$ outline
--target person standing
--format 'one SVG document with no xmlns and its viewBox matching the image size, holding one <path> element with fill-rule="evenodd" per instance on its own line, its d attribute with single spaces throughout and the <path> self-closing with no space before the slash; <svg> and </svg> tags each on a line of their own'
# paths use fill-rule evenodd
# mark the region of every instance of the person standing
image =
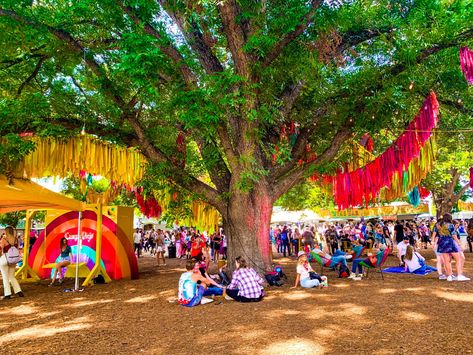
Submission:
<svg viewBox="0 0 473 355">
<path fill-rule="evenodd" d="M 404 239 L 404 227 L 398 219 L 394 228 L 395 234 L 396 244 L 397 244 L 401 243 Z"/>
<path fill-rule="evenodd" d="M 294 254 L 297 255 L 298 255 L 299 251 L 301 248 L 302 247 L 301 242 L 302 236 L 300 232 L 298 227 L 295 227 L 294 230 L 293 234 L 294 246 Z"/>
<path fill-rule="evenodd" d="M 280 238 L 282 249 L 283 256 L 286 257 L 286 251 L 289 256 L 291 255 L 289 240 L 289 234 L 287 225 L 285 225 L 280 233 Z"/>
<path fill-rule="evenodd" d="M 15 235 L 15 231 L 13 227 L 7 226 L 5 229 L 5 235 L 0 241 L 0 271 L 2 276 L 4 291 L 4 299 L 11 299 L 11 284 L 15 293 L 19 297 L 25 297 L 18 282 L 16 278 L 15 279 L 16 264 L 12 265 L 9 265 L 6 255 L 10 249 L 10 248 L 14 247 L 18 248 L 18 241 Z"/>
<path fill-rule="evenodd" d="M 139 229 L 137 227 L 134 234 L 133 233 L 134 245 L 134 251 L 137 255 L 138 259 L 140 257 L 141 249 L 141 234 Z"/>
<path fill-rule="evenodd" d="M 29 252 L 31 253 L 32 248 L 37 239 L 37 232 L 35 230 L 31 230 L 30 232 L 29 241 Z"/>
<path fill-rule="evenodd" d="M 164 257 L 165 249 L 165 240 L 163 232 L 160 228 L 158 230 L 156 238 L 156 251 L 157 265 L 160 266 L 160 260 L 162 260 L 162 265 L 166 267 L 165 255 Z"/>
<path fill-rule="evenodd" d="M 470 279 L 463 274 L 462 262 L 459 247 L 459 242 L 454 227 L 451 214 L 447 213 L 443 215 L 443 218 L 437 227 L 438 241 L 438 251 L 441 255 L 447 278 L 447 281 L 452 281 L 456 279 L 458 281 L 469 281 Z M 457 272 L 457 276 L 455 279 L 452 274 L 452 267 L 450 263 L 452 256 L 456 262 Z"/>
<path fill-rule="evenodd" d="M 222 239 L 221 232 L 219 231 L 218 233 L 214 234 L 213 241 L 214 252 L 214 256 L 213 259 L 215 263 L 218 263 L 220 256 L 220 250 Z"/>
<path fill-rule="evenodd" d="M 304 228 L 306 229 L 302 235 L 302 240 L 304 247 L 304 251 L 306 251 L 310 250 L 314 248 L 314 233 L 310 230 L 308 226 Z"/>
</svg>

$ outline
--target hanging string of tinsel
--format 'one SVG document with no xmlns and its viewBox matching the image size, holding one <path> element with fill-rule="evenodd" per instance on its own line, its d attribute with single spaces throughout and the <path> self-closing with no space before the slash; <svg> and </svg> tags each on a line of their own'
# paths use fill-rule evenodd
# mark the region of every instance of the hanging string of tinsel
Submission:
<svg viewBox="0 0 473 355">
<path fill-rule="evenodd" d="M 466 47 L 461 47 L 460 50 L 460 62 L 462 71 L 467 81 L 470 85 L 473 85 L 473 51 Z"/>
<path fill-rule="evenodd" d="M 333 187 L 335 202 L 339 209 L 343 209 L 354 206 L 367 205 L 378 197 L 382 188 L 391 187 L 386 192 L 389 197 L 404 195 L 418 183 L 419 178 L 424 175 L 433 159 L 432 143 L 429 139 L 438 122 L 438 116 L 439 108 L 435 93 L 432 92 L 426 99 L 416 118 L 412 121 L 404 132 L 388 149 L 369 164 L 353 171 L 339 172 L 333 179 L 334 183 Z M 412 187 L 408 185 L 417 181 Z"/>
<path fill-rule="evenodd" d="M 25 133 L 20 136 L 34 142 L 36 146 L 35 150 L 27 156 L 19 165 L 14 175 L 25 178 L 59 177 L 78 176 L 81 180 L 81 188 L 88 203 L 96 203 L 99 198 L 105 203 L 113 201 L 121 191 L 125 190 L 129 193 L 134 193 L 138 190 L 137 184 L 142 177 L 145 169 L 146 161 L 145 157 L 137 150 L 120 146 L 102 141 L 89 135 L 84 135 L 67 139 L 45 138 L 35 136 L 31 133 Z M 214 208 L 202 201 L 195 201 L 191 207 L 194 213 L 187 223 L 193 223 L 188 225 L 200 226 L 213 229 L 219 222 L 219 214 Z M 141 204 L 140 209 L 150 216 L 158 218 L 162 214 L 164 206 L 167 206 L 165 198 L 161 201 L 140 197 L 135 196 Z M 94 175 L 101 175 L 110 181 L 110 188 L 106 191 L 99 194 L 90 187 Z M 179 161 L 182 167 L 185 163 L 186 144 L 184 135 L 180 133 L 176 140 Z"/>
<path fill-rule="evenodd" d="M 88 135 L 80 135 L 82 136 L 65 139 L 30 137 L 23 138 L 32 140 L 36 146 L 35 150 L 27 156 L 19 165 L 15 173 L 19 176 L 27 178 L 39 178 L 52 176 L 67 177 L 70 173 L 78 177 L 81 170 L 94 174 L 103 176 L 117 184 L 135 185 L 142 177 L 146 160 L 142 154 L 136 150 L 101 141 Z"/>
</svg>

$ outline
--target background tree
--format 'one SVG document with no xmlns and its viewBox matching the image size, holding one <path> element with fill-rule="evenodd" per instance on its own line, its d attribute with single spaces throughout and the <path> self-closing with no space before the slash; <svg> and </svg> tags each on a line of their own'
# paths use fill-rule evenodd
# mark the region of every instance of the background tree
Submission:
<svg viewBox="0 0 473 355">
<path fill-rule="evenodd" d="M 4 214 L 0 214 L 0 224 L 7 226 L 9 225 L 15 228 L 19 225 L 20 221 L 22 221 L 26 216 L 26 212 L 24 211 L 16 211 L 12 212 L 9 212 Z"/>
<path fill-rule="evenodd" d="M 306 181 L 295 186 L 280 197 L 275 203 L 276 206 L 280 206 L 285 209 L 294 211 L 308 209 L 315 210 L 319 208 L 327 209 L 331 209 L 335 208 L 330 188 L 328 190 L 315 183 Z"/>
<path fill-rule="evenodd" d="M 422 101 L 411 89 L 434 90 L 445 100 L 462 99 L 466 106 L 473 106 L 458 65 L 458 46 L 472 44 L 473 30 L 472 2 L 467 0 L 450 2 L 435 0 L 330 1 L 314 0 L 228 0 L 218 1 L 156 0 L 50 1 L 0 0 L 1 55 L 0 60 L 0 133 L 32 131 L 40 135 L 68 136 L 76 133 L 85 124 L 88 131 L 114 142 L 139 147 L 149 161 L 146 186 L 152 189 L 165 181 L 196 198 L 203 199 L 219 210 L 229 241 L 229 256 L 244 255 L 252 265 L 263 268 L 272 262 L 268 237 L 272 205 L 281 195 L 316 171 L 320 173 L 332 172 L 349 158 L 344 143 L 366 132 L 374 133 L 385 127 L 402 129 L 417 111 Z"/>
<path fill-rule="evenodd" d="M 473 151 L 461 151 L 458 146 L 460 137 L 456 137 L 447 139 L 454 147 L 449 148 L 446 146 L 440 147 L 438 153 L 438 158 L 433 170 L 421 184 L 431 191 L 436 208 L 437 218 L 448 212 L 449 214 L 455 208 L 459 200 L 468 196 L 467 193 L 470 189 L 469 180 L 469 169 L 473 164 Z"/>
</svg>

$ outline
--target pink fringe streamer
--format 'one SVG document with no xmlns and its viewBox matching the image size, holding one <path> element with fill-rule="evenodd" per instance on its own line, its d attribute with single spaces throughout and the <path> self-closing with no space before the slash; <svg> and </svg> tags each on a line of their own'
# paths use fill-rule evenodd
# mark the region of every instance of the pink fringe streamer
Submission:
<svg viewBox="0 0 473 355">
<path fill-rule="evenodd" d="M 462 47 L 461 49 L 460 47 L 460 62 L 462 71 L 467 81 L 470 85 L 473 85 L 473 51 L 466 47 Z"/>
</svg>

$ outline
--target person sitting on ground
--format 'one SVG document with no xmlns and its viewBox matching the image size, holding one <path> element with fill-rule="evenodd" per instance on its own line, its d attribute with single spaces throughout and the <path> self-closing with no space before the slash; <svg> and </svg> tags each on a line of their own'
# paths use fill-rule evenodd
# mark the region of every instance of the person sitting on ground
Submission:
<svg viewBox="0 0 473 355">
<path fill-rule="evenodd" d="M 209 270 L 209 269 L 205 261 L 196 261 L 196 265 L 195 268 L 199 270 L 200 274 L 209 282 L 203 296 L 221 296 L 223 293 L 224 286 L 218 282 L 219 280 L 215 264 L 213 270 Z"/>
<path fill-rule="evenodd" d="M 292 288 L 297 288 L 300 282 L 301 287 L 306 288 L 312 288 L 320 286 L 320 279 L 319 281 L 320 276 L 317 278 L 311 278 L 311 273 L 316 274 L 315 273 L 310 264 L 308 260 L 305 252 L 302 251 L 298 253 L 297 269 L 296 270 L 297 274 L 295 284 Z"/>
<path fill-rule="evenodd" d="M 404 266 L 404 259 L 406 252 L 407 248 L 409 245 L 409 238 L 408 236 L 404 236 L 403 239 L 403 241 L 397 244 L 398 253 L 399 263 L 400 261 L 400 266 Z"/>
<path fill-rule="evenodd" d="M 349 278 L 356 280 L 361 280 L 363 276 L 363 271 L 362 267 L 361 262 L 369 266 L 374 266 L 376 265 L 378 260 L 383 257 L 384 253 L 384 250 L 380 250 L 375 253 L 369 253 L 367 257 L 368 258 L 358 258 L 353 260 L 351 272 Z M 358 275 L 356 272 L 358 269 Z"/>
<path fill-rule="evenodd" d="M 199 270 L 199 263 L 194 260 L 188 260 L 186 263 L 186 269 L 187 271 L 182 274 L 179 280 L 178 293 L 178 303 L 184 306 L 188 307 L 192 307 L 202 303 L 202 304 L 207 303 L 213 301 L 211 299 L 207 299 L 203 297 L 206 290 L 206 286 L 210 284 L 210 283 L 206 278 L 202 276 Z"/>
<path fill-rule="evenodd" d="M 70 246 L 68 245 L 68 241 L 64 236 L 60 241 L 60 255 L 59 260 L 56 264 L 56 267 L 53 276 L 49 285 L 49 286 L 53 286 L 57 277 L 58 277 L 59 274 L 59 284 L 62 284 L 63 281 L 62 268 L 66 267 L 71 264 L 72 256 L 72 250 Z"/>
<path fill-rule="evenodd" d="M 247 267 L 246 261 L 243 257 L 239 256 L 235 259 L 236 270 L 233 273 L 231 282 L 226 291 L 227 296 L 239 302 L 258 302 L 262 300 L 264 296 L 263 288 L 262 286 L 264 282 L 263 278 L 253 269 Z"/>
<path fill-rule="evenodd" d="M 418 252 L 417 253 L 412 245 L 408 245 L 406 251 L 404 259 L 405 265 L 405 271 L 409 271 L 410 273 L 419 272 L 424 272 L 427 268 L 426 264 L 425 263 L 425 258 L 421 256 Z"/>
</svg>

